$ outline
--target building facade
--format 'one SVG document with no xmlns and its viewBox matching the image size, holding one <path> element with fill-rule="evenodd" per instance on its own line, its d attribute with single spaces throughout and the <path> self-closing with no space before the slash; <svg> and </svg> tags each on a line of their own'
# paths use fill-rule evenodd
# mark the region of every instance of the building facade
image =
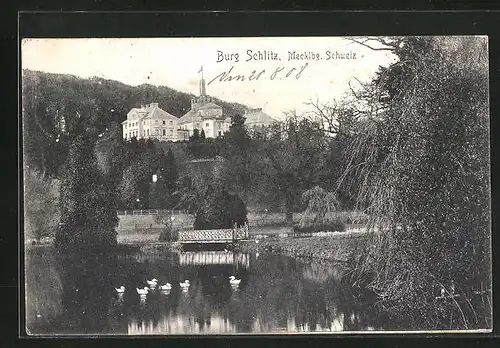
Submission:
<svg viewBox="0 0 500 348">
<path fill-rule="evenodd" d="M 206 94 L 205 80 L 202 75 L 199 85 L 199 96 L 191 99 L 191 109 L 184 115 L 178 119 L 178 123 L 179 127 L 178 131 L 180 139 L 187 140 L 193 134 L 194 129 L 203 130 L 206 138 L 215 138 L 222 135 L 229 130 L 231 123 L 231 118 L 224 116 L 222 107 L 214 103 L 211 97 Z"/>
<path fill-rule="evenodd" d="M 262 111 L 262 108 L 257 108 L 255 109 L 251 109 L 246 112 L 244 116 L 245 118 L 245 125 L 248 130 L 262 130 L 263 128 L 271 126 L 273 124 L 278 123 L 278 121 Z"/>
<path fill-rule="evenodd" d="M 152 103 L 130 110 L 125 121 L 122 122 L 123 134 L 124 139 L 129 140 L 134 137 L 138 139 L 156 139 L 160 141 L 179 141 L 188 140 L 193 134 L 195 129 L 199 129 L 200 134 L 203 129 L 206 138 L 216 138 L 229 131 L 231 124 L 231 117 L 225 117 L 222 107 L 214 103 L 213 99 L 206 94 L 206 90 L 205 81 L 202 75 L 199 85 L 199 96 L 196 96 L 191 99 L 191 109 L 185 114 L 179 118 L 167 112 L 159 107 L 158 103 Z M 260 130 L 271 125 L 277 121 L 267 114 L 263 112 L 261 108 L 248 110 L 245 115 L 245 124 L 249 130 Z"/>
<path fill-rule="evenodd" d="M 158 105 L 158 103 L 153 103 L 146 105 L 142 105 L 141 108 L 133 108 L 127 115 L 127 120 L 122 122 L 123 132 L 123 138 L 129 140 L 133 137 L 139 139 L 143 138 L 148 139 L 156 139 L 162 141 L 175 141 L 179 140 L 177 131 L 178 125 L 178 118 L 161 109 Z"/>
</svg>

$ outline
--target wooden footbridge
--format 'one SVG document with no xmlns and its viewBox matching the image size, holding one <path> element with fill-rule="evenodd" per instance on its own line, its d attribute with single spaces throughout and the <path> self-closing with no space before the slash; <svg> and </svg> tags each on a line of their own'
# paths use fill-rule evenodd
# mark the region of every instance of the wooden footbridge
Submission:
<svg viewBox="0 0 500 348">
<path fill-rule="evenodd" d="M 244 225 L 246 226 L 240 228 L 224 229 L 199 230 L 185 231 L 180 231 L 179 234 L 179 239 L 178 239 L 181 244 L 222 244 L 231 243 L 249 238 L 248 225 Z"/>
</svg>

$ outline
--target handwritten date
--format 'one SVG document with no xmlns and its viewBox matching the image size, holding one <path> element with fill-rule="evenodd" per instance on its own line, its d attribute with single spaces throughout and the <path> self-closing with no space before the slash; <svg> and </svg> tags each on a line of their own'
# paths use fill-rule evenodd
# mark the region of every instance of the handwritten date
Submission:
<svg viewBox="0 0 500 348">
<path fill-rule="evenodd" d="M 238 73 L 234 71 L 234 65 L 229 70 L 221 72 L 207 83 L 207 86 L 215 82 L 247 81 L 255 81 L 261 79 L 273 80 L 294 79 L 300 79 L 304 71 L 308 66 L 307 62 L 299 67 L 293 67 L 279 66 L 274 69 L 269 70 L 263 69 L 259 71 L 258 70 L 254 70 L 249 73 Z"/>
</svg>

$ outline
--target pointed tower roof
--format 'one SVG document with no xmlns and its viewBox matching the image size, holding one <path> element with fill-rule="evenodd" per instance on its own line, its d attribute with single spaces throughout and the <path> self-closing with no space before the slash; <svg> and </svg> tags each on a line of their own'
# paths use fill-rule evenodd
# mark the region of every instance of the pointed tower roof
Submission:
<svg viewBox="0 0 500 348">
<path fill-rule="evenodd" d="M 199 96 L 206 96 L 206 87 L 203 72 L 203 66 L 202 66 L 199 72 L 201 72 L 201 78 L 199 84 Z"/>
</svg>

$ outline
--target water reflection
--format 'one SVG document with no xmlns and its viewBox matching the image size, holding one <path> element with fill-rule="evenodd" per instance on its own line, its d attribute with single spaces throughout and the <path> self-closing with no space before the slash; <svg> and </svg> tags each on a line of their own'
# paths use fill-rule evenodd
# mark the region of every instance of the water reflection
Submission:
<svg viewBox="0 0 500 348">
<path fill-rule="evenodd" d="M 250 262 L 249 258 L 249 254 L 245 253 L 237 253 L 230 251 L 198 251 L 196 252 L 185 252 L 181 253 L 179 259 L 180 265 L 234 265 L 237 267 L 241 267 L 248 268 Z"/>
<path fill-rule="evenodd" d="M 291 258 L 265 253 L 259 255 L 229 252 L 191 252 L 177 253 L 158 250 L 143 251 L 138 254 L 78 256 L 58 261 L 51 248 L 29 250 L 27 269 L 27 325 L 31 333 L 37 334 L 56 333 L 149 335 L 154 334 L 203 334 L 331 331 L 381 329 L 367 304 L 354 295 L 351 288 L 342 283 L 342 269 L 331 266 L 300 263 Z M 147 287 L 147 281 L 157 278 L 158 286 L 151 286 L 147 294 L 140 295 L 135 289 Z M 40 271 L 47 277 L 43 281 L 35 274 Z M 159 285 L 171 283 L 172 288 L 166 289 Z M 37 319 L 35 313 L 41 312 L 48 313 Z M 234 276 L 240 283 L 230 282 L 230 276 Z M 125 286 L 125 291 L 121 293 L 115 289 Z M 187 279 L 190 286 L 180 287 Z"/>
</svg>

